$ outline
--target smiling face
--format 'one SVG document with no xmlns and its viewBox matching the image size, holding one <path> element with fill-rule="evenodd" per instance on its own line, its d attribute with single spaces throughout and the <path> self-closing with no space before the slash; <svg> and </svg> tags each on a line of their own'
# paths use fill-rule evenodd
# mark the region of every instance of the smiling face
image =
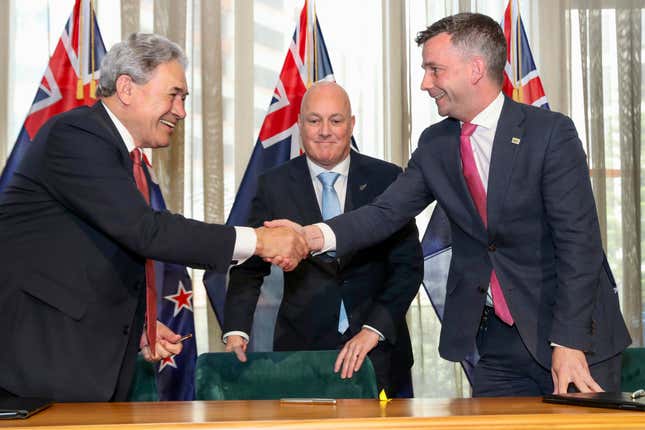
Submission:
<svg viewBox="0 0 645 430">
<path fill-rule="evenodd" d="M 352 115 L 349 99 L 345 91 L 336 83 L 321 82 L 310 88 L 304 97 L 298 122 L 300 129 L 304 150 L 308 157 L 316 164 L 328 170 L 334 167 L 348 156 L 350 149 L 350 145 L 355 119 Z"/>
<path fill-rule="evenodd" d="M 184 67 L 177 61 L 173 60 L 159 65 L 154 70 L 149 81 L 142 85 L 134 83 L 129 76 L 123 75 L 118 78 L 117 85 L 119 96 L 128 106 L 127 115 L 123 120 L 124 124 L 133 137 L 136 146 L 153 148 L 164 147 L 170 145 L 170 138 L 178 122 L 186 116 L 184 105 L 185 99 L 188 93 Z"/>
<path fill-rule="evenodd" d="M 476 69 L 479 65 L 474 63 L 473 59 L 452 44 L 450 35 L 446 33 L 440 33 L 423 43 L 422 56 L 424 75 L 421 85 L 421 89 L 427 92 L 434 99 L 440 116 L 448 116 L 463 121 L 470 121 L 478 111 L 475 107 L 477 104 L 478 92 L 475 86 L 477 82 Z"/>
</svg>

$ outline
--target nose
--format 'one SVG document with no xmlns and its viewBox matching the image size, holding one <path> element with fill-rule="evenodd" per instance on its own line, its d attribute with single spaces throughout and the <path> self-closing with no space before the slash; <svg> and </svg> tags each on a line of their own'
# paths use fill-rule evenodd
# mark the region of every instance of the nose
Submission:
<svg viewBox="0 0 645 430">
<path fill-rule="evenodd" d="M 421 82 L 421 90 L 423 91 L 427 91 L 434 87 L 434 80 L 433 75 L 430 71 L 426 71 Z"/>
<path fill-rule="evenodd" d="M 185 101 L 181 96 L 177 95 L 174 99 L 173 101 L 171 113 L 180 119 L 184 119 L 186 116 L 185 105 Z"/>
<path fill-rule="evenodd" d="M 320 136 L 325 137 L 329 136 L 330 134 L 330 126 L 328 121 L 324 120 L 322 120 L 320 126 L 319 132 Z"/>
</svg>

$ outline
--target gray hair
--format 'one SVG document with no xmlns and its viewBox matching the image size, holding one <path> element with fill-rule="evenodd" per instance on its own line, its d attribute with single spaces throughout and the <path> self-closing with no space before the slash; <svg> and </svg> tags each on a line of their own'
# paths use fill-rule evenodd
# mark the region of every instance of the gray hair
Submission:
<svg viewBox="0 0 645 430">
<path fill-rule="evenodd" d="M 116 93 L 116 82 L 119 76 L 124 75 L 131 77 L 134 82 L 141 85 L 148 82 L 154 69 L 161 64 L 175 60 L 179 62 L 186 69 L 188 61 L 182 49 L 175 43 L 161 35 L 141 33 L 132 33 L 127 40 L 114 44 L 101 62 L 99 85 L 97 89 L 97 97 L 108 97 Z"/>
<path fill-rule="evenodd" d="M 415 42 L 420 46 L 430 39 L 442 33 L 446 33 L 451 36 L 451 44 L 465 53 L 481 55 L 485 60 L 487 69 L 491 78 L 501 86 L 503 82 L 504 70 L 507 55 L 506 42 L 502 29 L 498 23 L 488 16 L 477 13 L 460 13 L 439 20 L 418 33 Z"/>
</svg>

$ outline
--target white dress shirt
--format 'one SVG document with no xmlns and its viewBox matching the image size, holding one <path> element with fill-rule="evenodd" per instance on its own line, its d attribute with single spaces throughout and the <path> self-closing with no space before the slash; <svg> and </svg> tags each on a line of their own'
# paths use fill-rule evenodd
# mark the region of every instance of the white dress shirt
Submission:
<svg viewBox="0 0 645 430">
<path fill-rule="evenodd" d="M 236 237 L 232 260 L 235 260 L 238 265 L 253 255 L 255 252 L 257 238 L 254 229 L 249 227 L 241 227 L 235 226 Z M 129 153 L 136 148 L 133 137 L 120 120 L 110 110 L 104 102 L 103 106 L 117 129 Z M 151 148 L 137 148 L 144 153 L 149 160 L 151 159 Z M 149 170 L 151 177 L 154 181 L 153 171 Z"/>
</svg>

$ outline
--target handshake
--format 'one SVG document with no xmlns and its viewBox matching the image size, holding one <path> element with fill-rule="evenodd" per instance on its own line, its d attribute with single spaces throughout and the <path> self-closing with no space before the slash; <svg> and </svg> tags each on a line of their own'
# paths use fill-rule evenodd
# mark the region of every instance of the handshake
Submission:
<svg viewBox="0 0 645 430">
<path fill-rule="evenodd" d="M 255 229 L 257 238 L 255 254 L 264 259 L 264 261 L 275 264 L 285 271 L 290 271 L 295 269 L 301 260 L 307 257 L 309 253 L 318 251 L 323 248 L 324 242 L 322 231 L 318 227 L 313 225 L 303 226 L 291 221 L 284 219 L 279 220 L 265 221 L 264 226 Z"/>
</svg>

